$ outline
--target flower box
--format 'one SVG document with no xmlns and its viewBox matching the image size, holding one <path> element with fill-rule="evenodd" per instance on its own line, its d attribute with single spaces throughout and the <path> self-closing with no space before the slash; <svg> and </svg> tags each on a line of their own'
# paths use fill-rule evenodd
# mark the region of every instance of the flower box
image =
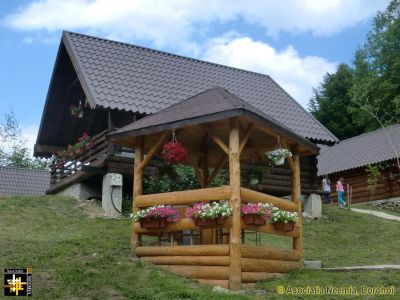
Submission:
<svg viewBox="0 0 400 300">
<path fill-rule="evenodd" d="M 155 206 L 149 207 L 145 209 L 139 210 L 132 215 L 133 220 L 140 223 L 142 228 L 165 228 L 169 223 L 173 222 L 177 222 L 179 219 L 179 210 L 170 206 L 159 205 Z"/>
<path fill-rule="evenodd" d="M 211 226 L 224 225 L 225 221 L 225 218 L 221 216 L 220 217 L 214 218 L 194 218 L 195 224 L 197 226 L 201 226 L 199 227 L 206 226 Z"/>
<path fill-rule="evenodd" d="M 282 232 L 286 232 L 293 231 L 294 229 L 294 222 L 289 222 L 285 223 L 285 222 L 280 221 L 278 222 L 274 222 L 273 224 L 276 230 Z"/>
<path fill-rule="evenodd" d="M 165 218 L 161 219 L 149 218 L 151 219 L 144 219 L 140 221 L 141 227 L 144 228 L 163 228 L 167 227 L 168 223 L 167 223 Z"/>
<path fill-rule="evenodd" d="M 221 201 L 223 202 L 202 203 L 204 202 L 196 203 L 189 207 L 186 211 L 186 216 L 193 219 L 196 226 L 220 226 L 224 224 L 226 218 L 232 215 L 232 209 L 230 206 L 228 201 Z"/>
<path fill-rule="evenodd" d="M 263 216 L 261 216 L 253 214 L 242 215 L 243 222 L 247 225 L 251 225 L 262 226 L 266 224 L 266 222 Z"/>
</svg>

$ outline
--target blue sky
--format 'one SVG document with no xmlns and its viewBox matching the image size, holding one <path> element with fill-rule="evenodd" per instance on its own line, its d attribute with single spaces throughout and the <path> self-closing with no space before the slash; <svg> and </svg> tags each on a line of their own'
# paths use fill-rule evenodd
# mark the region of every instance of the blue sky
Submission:
<svg viewBox="0 0 400 300">
<path fill-rule="evenodd" d="M 333 72 L 339 62 L 351 63 L 355 49 L 364 42 L 376 11 L 386 9 L 388 0 L 270 0 L 192 1 L 178 0 L 161 1 L 157 0 L 28 0 L 12 1 L 0 0 L 0 120 L 5 112 L 14 111 L 22 126 L 25 136 L 32 146 L 38 128 L 61 35 L 63 29 L 127 42 L 268 74 L 280 84 L 302 105 L 306 106 L 313 88 L 317 86 L 326 72 Z"/>
</svg>

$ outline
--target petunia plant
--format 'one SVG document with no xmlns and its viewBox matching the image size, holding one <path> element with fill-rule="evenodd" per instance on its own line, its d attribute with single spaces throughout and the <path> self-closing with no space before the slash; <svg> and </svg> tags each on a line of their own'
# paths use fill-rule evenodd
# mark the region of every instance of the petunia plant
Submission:
<svg viewBox="0 0 400 300">
<path fill-rule="evenodd" d="M 132 215 L 132 217 L 135 222 L 139 222 L 144 220 L 159 219 L 164 219 L 167 223 L 176 222 L 180 219 L 179 210 L 170 206 L 158 205 L 160 206 L 154 206 L 141 210 L 138 211 Z"/>
</svg>

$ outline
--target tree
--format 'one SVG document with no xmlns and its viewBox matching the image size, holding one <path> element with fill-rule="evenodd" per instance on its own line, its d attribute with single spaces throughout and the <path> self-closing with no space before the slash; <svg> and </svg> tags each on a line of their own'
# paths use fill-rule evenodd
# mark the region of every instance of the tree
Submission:
<svg viewBox="0 0 400 300">
<path fill-rule="evenodd" d="M 4 115 L 4 121 L 0 125 L 0 167 L 16 167 L 32 169 L 45 169 L 46 167 L 45 163 L 41 160 L 33 157 L 32 156 L 29 149 L 26 145 L 26 141 L 22 137 L 22 133 L 17 120 L 14 113 L 11 112 Z"/>
<path fill-rule="evenodd" d="M 355 105 L 352 102 L 352 96 L 351 91 L 353 86 L 354 72 L 351 67 L 345 64 L 340 64 L 336 72 L 332 74 L 328 73 L 324 76 L 323 81 L 318 88 L 313 91 L 314 94 L 310 101 L 309 106 L 310 112 L 325 126 L 340 139 L 345 139 L 362 133 L 364 129 L 363 124 L 357 124 L 354 120 L 350 108 Z"/>
<path fill-rule="evenodd" d="M 368 34 L 367 41 L 363 47 L 356 52 L 354 63 L 355 67 L 355 72 L 354 85 L 352 91 L 352 100 L 356 105 L 352 112 L 357 124 L 367 124 L 366 130 L 373 130 L 381 127 L 381 123 L 385 126 L 393 124 L 400 123 L 400 0 L 393 0 L 389 5 L 385 11 L 377 13 L 373 23 L 373 28 Z M 371 119 L 371 113 L 378 118 Z"/>
</svg>

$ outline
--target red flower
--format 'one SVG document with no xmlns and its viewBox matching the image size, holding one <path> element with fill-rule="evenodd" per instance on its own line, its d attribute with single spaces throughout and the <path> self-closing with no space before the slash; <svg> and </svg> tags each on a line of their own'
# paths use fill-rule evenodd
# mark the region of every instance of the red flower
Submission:
<svg viewBox="0 0 400 300">
<path fill-rule="evenodd" d="M 165 160 L 169 163 L 178 162 L 182 161 L 186 158 L 187 152 L 186 148 L 181 145 L 180 143 L 171 141 L 163 146 L 162 154 Z"/>
<path fill-rule="evenodd" d="M 82 136 L 79 138 L 79 141 L 83 141 L 87 139 L 88 139 L 89 136 L 87 132 L 83 132 Z"/>
</svg>

